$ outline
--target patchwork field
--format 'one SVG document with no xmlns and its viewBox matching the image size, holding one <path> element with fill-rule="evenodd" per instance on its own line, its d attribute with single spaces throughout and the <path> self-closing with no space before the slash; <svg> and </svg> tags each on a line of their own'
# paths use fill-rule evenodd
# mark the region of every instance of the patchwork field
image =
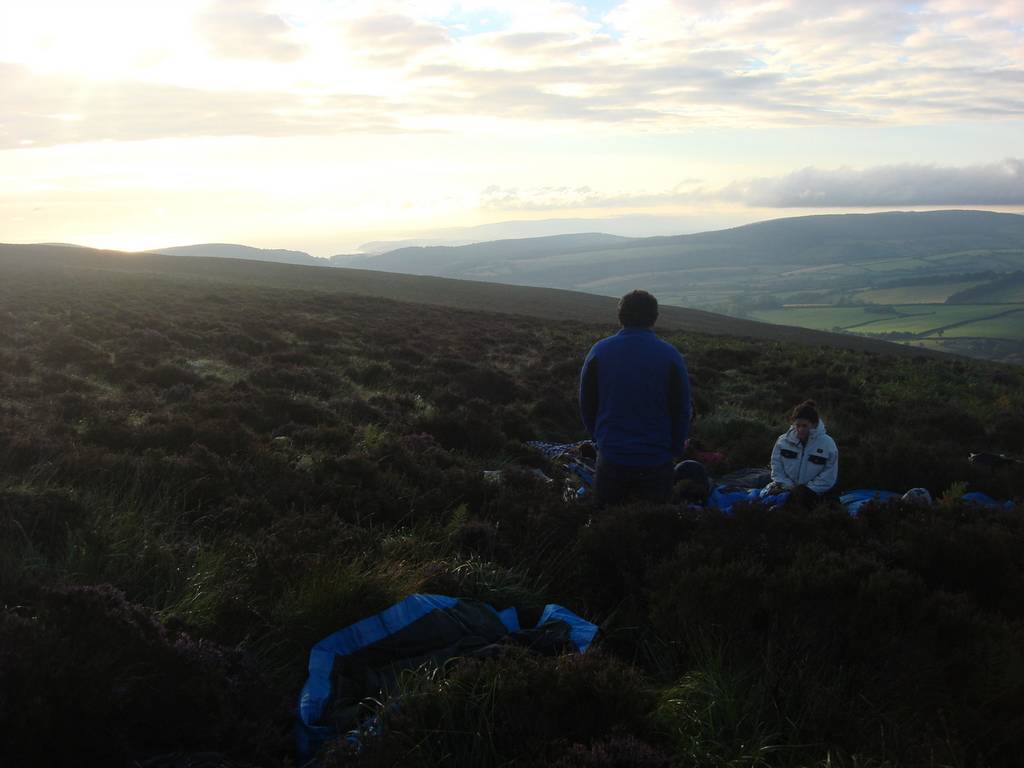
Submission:
<svg viewBox="0 0 1024 768">
<path fill-rule="evenodd" d="M 980 351 L 985 355 L 996 353 L 1011 359 L 1024 360 L 1020 354 L 1024 347 L 1024 304 L 936 304 L 915 303 L 907 304 L 848 307 L 795 307 L 751 312 L 753 318 L 767 322 L 817 329 L 841 330 L 852 333 L 894 338 L 904 341 L 920 342 L 928 339 L 953 338 L 1000 342 L 1010 346 L 986 347 Z M 954 349 L 941 345 L 944 349 L 970 355 L 973 347 L 963 346 Z"/>
<path fill-rule="evenodd" d="M 1024 332 L 1024 305 L 1019 305 L 1018 308 L 998 317 L 970 322 L 944 330 L 944 336 L 956 337 L 990 339 L 1020 340 Z"/>
</svg>

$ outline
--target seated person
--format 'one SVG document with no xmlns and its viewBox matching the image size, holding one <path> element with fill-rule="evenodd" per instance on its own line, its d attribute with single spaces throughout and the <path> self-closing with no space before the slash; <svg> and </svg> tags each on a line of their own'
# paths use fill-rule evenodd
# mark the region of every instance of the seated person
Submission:
<svg viewBox="0 0 1024 768">
<path fill-rule="evenodd" d="M 793 408 L 791 416 L 792 425 L 788 431 L 778 437 L 773 449 L 771 459 L 771 477 L 773 482 L 766 490 L 767 496 L 789 490 L 791 495 L 787 503 L 807 509 L 815 507 L 835 486 L 838 473 L 838 451 L 835 442 L 826 432 L 825 425 L 818 413 L 816 404 L 810 399 Z"/>
</svg>

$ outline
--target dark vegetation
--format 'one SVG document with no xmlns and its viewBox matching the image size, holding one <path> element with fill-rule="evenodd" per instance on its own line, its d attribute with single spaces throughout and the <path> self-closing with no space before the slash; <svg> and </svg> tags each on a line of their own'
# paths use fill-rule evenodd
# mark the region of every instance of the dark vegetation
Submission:
<svg viewBox="0 0 1024 768">
<path fill-rule="evenodd" d="M 1024 451 L 1024 372 L 1021 368 L 669 332 L 691 364 L 700 444 L 729 456 L 719 471 L 764 463 L 790 405 L 815 397 L 840 448 L 843 487 L 928 488 L 943 500 L 930 509 L 897 502 L 867 507 L 856 520 L 833 508 L 798 514 L 748 505 L 729 518 L 714 512 L 637 505 L 603 513 L 569 504 L 525 469 L 557 470 L 522 445 L 523 439 L 580 439 L 575 380 L 586 349 L 612 327 L 460 311 L 344 294 L 163 275 L 0 262 L 0 760 L 6 765 L 171 765 L 178 756 L 219 754 L 222 763 L 271 766 L 292 763 L 291 716 L 313 642 L 416 591 L 448 593 L 532 609 L 557 601 L 602 626 L 598 647 L 584 656 L 467 662 L 410 676 L 400 702 L 380 702 L 385 735 L 369 738 L 359 755 L 339 742 L 323 757 L 327 765 L 781 766 L 1015 766 L 1024 750 L 1024 525 L 1020 513 L 988 510 L 957 501 L 965 487 L 1005 498 L 1024 495 L 1024 478 L 968 465 L 968 451 Z M 483 480 L 487 469 L 507 469 L 501 485 Z"/>
</svg>

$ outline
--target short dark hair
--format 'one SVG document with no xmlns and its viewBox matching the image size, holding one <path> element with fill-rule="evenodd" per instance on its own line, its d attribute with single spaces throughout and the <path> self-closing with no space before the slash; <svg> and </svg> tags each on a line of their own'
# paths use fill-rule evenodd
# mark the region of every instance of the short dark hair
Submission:
<svg viewBox="0 0 1024 768">
<path fill-rule="evenodd" d="M 639 327 L 648 328 L 653 326 L 658 316 L 658 303 L 656 298 L 648 292 L 643 290 L 633 290 L 622 297 L 619 302 L 618 311 L 618 316 L 620 323 L 623 327 Z"/>
<path fill-rule="evenodd" d="M 793 408 L 790 421 L 795 421 L 798 419 L 805 419 L 817 425 L 820 420 L 816 403 L 812 400 L 807 400 Z"/>
</svg>

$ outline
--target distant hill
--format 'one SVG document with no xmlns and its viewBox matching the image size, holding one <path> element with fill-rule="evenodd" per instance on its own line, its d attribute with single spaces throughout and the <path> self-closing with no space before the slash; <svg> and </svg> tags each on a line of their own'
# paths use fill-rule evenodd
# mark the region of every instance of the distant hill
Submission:
<svg viewBox="0 0 1024 768">
<path fill-rule="evenodd" d="M 719 231 L 669 237 L 627 238 L 593 234 L 590 242 L 570 236 L 494 242 L 454 247 L 405 248 L 369 257 L 359 264 L 364 268 L 507 281 L 522 284 L 577 287 L 599 279 L 669 273 L 688 269 L 757 266 L 811 267 L 841 262 L 925 256 L 966 250 L 1024 248 L 1024 216 L 980 211 L 939 211 L 931 212 L 823 215 L 777 219 Z"/>
<path fill-rule="evenodd" d="M 504 221 L 466 227 L 457 227 L 423 231 L 402 240 L 369 242 L 361 245 L 359 250 L 363 256 L 417 246 L 455 246 L 509 239 L 542 237 L 590 232 L 597 232 L 628 237 L 647 237 L 657 235 L 677 235 L 736 226 L 740 221 L 736 215 L 708 217 L 666 216 L 642 214 L 629 214 L 602 218 L 560 218 Z"/>
<path fill-rule="evenodd" d="M 964 290 L 953 294 L 945 301 L 950 304 L 986 303 L 990 304 L 1011 303 L 1024 303 L 1024 271 L 1018 271 Z"/>
<path fill-rule="evenodd" d="M 105 271 L 138 274 L 141 279 L 158 274 L 177 279 L 200 281 L 211 290 L 223 283 L 354 294 L 468 310 L 529 316 L 558 321 L 598 323 L 616 326 L 617 300 L 587 293 L 341 268 L 330 269 L 223 258 L 183 258 L 164 254 L 123 252 L 38 245 L 0 245 L 0 269 L 39 269 Z M 662 328 L 720 335 L 811 344 L 899 355 L 923 354 L 918 350 L 871 338 L 757 322 L 683 307 L 662 306 L 658 324 Z"/>
<path fill-rule="evenodd" d="M 281 249 L 262 249 L 236 244 L 211 243 L 155 249 L 148 252 L 179 256 L 229 258 L 295 264 L 329 266 L 329 261 L 311 256 L 307 252 Z"/>
<path fill-rule="evenodd" d="M 503 240 L 459 246 L 411 246 L 360 259 L 349 259 L 345 266 L 376 269 L 414 274 L 426 274 L 438 276 L 464 276 L 475 271 L 482 265 L 494 265 L 512 261 L 545 259 L 568 254 L 579 254 L 599 250 L 614 249 L 635 239 L 598 233 L 575 234 Z"/>
</svg>

